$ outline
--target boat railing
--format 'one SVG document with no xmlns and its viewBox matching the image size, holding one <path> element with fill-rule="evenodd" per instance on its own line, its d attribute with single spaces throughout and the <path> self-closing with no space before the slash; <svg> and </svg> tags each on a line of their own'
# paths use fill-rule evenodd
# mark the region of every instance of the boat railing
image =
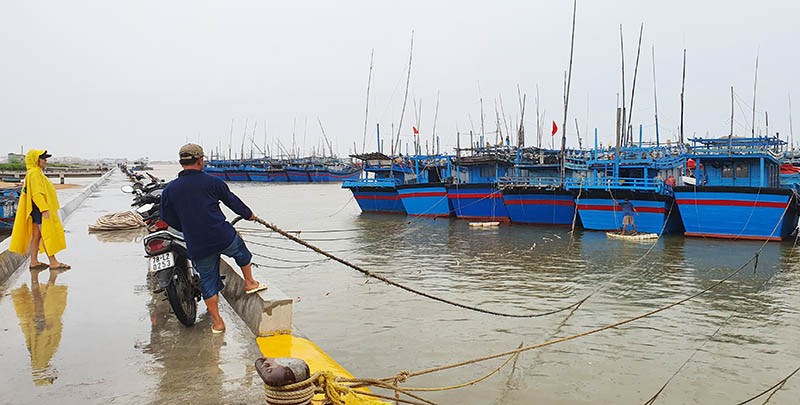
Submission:
<svg viewBox="0 0 800 405">
<path fill-rule="evenodd" d="M 351 179 L 343 181 L 342 186 L 343 188 L 354 187 L 394 187 L 402 183 L 399 179 L 391 178 L 363 178 L 361 179 Z"/>
<path fill-rule="evenodd" d="M 569 190 L 590 189 L 617 190 L 653 191 L 662 194 L 672 194 L 672 188 L 659 178 L 634 178 L 612 177 L 589 177 L 585 178 L 569 178 L 565 179 L 565 188 Z"/>
<path fill-rule="evenodd" d="M 561 177 L 521 177 L 507 176 L 498 178 L 498 183 L 501 187 L 518 186 L 544 188 L 561 187 Z"/>
</svg>

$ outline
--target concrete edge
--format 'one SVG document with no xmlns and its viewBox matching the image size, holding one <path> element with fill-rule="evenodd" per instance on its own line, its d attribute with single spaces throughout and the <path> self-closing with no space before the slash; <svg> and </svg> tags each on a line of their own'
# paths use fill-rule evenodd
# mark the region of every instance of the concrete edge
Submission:
<svg viewBox="0 0 800 405">
<path fill-rule="evenodd" d="M 271 283 L 267 290 L 247 295 L 244 291 L 244 279 L 238 266 L 234 263 L 229 263 L 230 258 L 222 257 L 220 263 L 220 272 L 225 277 L 222 295 L 244 322 L 257 337 L 264 337 L 292 333 L 292 322 L 293 300 Z"/>
<path fill-rule="evenodd" d="M 0 284 L 5 283 L 10 276 L 24 263 L 27 257 L 10 251 L 8 249 L 10 245 L 10 236 L 0 243 L 0 280 Z M 107 172 L 91 184 L 87 186 L 77 195 L 71 199 L 59 209 L 59 216 L 64 223 L 68 218 L 92 193 L 98 189 L 100 185 L 108 179 L 112 173 L 116 171 L 115 167 Z"/>
</svg>

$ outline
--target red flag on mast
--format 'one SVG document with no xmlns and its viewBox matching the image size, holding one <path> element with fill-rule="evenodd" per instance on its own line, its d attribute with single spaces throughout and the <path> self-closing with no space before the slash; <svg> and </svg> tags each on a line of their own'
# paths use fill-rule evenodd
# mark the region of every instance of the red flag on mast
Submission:
<svg viewBox="0 0 800 405">
<path fill-rule="evenodd" d="M 417 128 L 416 127 L 412 127 L 413 131 L 414 134 L 417 135 L 419 134 L 419 132 Z"/>
<path fill-rule="evenodd" d="M 558 127 L 555 121 L 553 121 L 552 126 L 552 135 L 550 136 L 554 136 L 557 133 L 558 129 Z"/>
</svg>

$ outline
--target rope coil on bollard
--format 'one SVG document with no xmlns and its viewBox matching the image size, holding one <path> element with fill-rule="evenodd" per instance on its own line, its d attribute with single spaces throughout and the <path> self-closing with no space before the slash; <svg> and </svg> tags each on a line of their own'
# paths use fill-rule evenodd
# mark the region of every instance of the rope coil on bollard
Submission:
<svg viewBox="0 0 800 405">
<path fill-rule="evenodd" d="M 347 261 L 317 247 L 305 241 L 258 217 L 255 217 L 254 221 L 279 234 L 322 255 L 340 263 L 365 275 L 379 280 L 385 283 L 404 290 L 433 300 L 464 309 L 491 315 L 515 318 L 532 318 L 545 316 L 555 314 L 578 307 L 585 302 L 588 296 L 568 306 L 545 312 L 530 314 L 513 314 L 489 310 L 476 307 L 456 302 L 420 291 L 388 279 Z"/>
</svg>

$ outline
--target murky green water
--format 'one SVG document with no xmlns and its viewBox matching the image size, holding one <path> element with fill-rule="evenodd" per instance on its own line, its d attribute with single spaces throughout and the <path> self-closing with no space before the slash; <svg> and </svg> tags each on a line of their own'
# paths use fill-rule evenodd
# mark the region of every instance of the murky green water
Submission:
<svg viewBox="0 0 800 405">
<path fill-rule="evenodd" d="M 507 226 L 491 229 L 470 229 L 465 221 L 414 219 L 402 216 L 361 214 L 349 191 L 332 184 L 231 184 L 231 188 L 262 217 L 288 230 L 303 230 L 300 236 L 348 260 L 403 284 L 444 298 L 497 311 L 533 314 L 563 307 L 590 296 L 577 311 L 530 319 L 505 318 L 471 312 L 420 297 L 365 277 L 335 262 L 327 260 L 275 235 L 246 235 L 260 265 L 256 272 L 295 299 L 295 325 L 357 376 L 384 377 L 402 370 L 420 370 L 572 335 L 642 314 L 707 288 L 749 260 L 762 243 L 664 237 L 653 244 L 608 239 L 603 233 L 577 231 L 573 239 L 566 228 Z M 730 403 L 744 400 L 779 381 L 800 365 L 800 348 L 797 344 L 800 330 L 800 274 L 797 263 L 800 253 L 791 242 L 766 244 L 755 271 L 752 263 L 730 280 L 695 299 L 651 317 L 593 335 L 524 353 L 515 365 L 471 388 L 424 395 L 443 403 L 644 403 L 691 357 L 658 398 L 661 403 Z M 411 380 L 412 386 L 442 386 L 469 381 L 493 370 L 498 360 Z M 800 376 L 789 381 L 772 399 L 772 403 L 794 403 L 800 391 Z"/>
</svg>

